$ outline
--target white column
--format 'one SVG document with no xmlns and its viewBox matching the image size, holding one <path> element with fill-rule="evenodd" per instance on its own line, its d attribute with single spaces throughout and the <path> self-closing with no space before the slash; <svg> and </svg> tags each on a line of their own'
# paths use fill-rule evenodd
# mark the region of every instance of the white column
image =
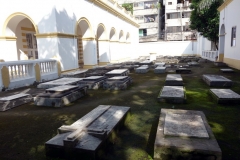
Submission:
<svg viewBox="0 0 240 160">
<path fill-rule="evenodd" d="M 106 64 L 110 62 L 110 56 L 109 51 L 110 45 L 108 40 L 98 40 L 99 54 L 99 64 L 102 65 Z"/>
<path fill-rule="evenodd" d="M 84 68 L 91 68 L 97 65 L 97 56 L 96 45 L 96 41 L 92 38 L 82 38 L 83 48 L 83 52 L 84 64 Z"/>
</svg>

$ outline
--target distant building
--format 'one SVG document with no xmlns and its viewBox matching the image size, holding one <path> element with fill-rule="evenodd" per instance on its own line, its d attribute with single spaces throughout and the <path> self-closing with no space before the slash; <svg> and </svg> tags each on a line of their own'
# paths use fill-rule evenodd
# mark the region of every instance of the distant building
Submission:
<svg viewBox="0 0 240 160">
<path fill-rule="evenodd" d="M 188 40 L 195 39 L 194 35 L 189 27 L 190 23 L 190 19 L 191 11 L 192 11 L 190 8 L 191 0 L 165 0 L 163 4 L 165 7 L 165 30 L 163 35 L 165 40 L 175 41 L 176 40 Z"/>
<path fill-rule="evenodd" d="M 137 21 L 140 26 L 139 31 L 139 42 L 156 41 L 158 40 L 159 34 L 158 36 L 159 26 L 159 17 L 158 0 L 118 0 L 119 5 L 120 4 L 127 3 L 132 3 L 133 5 L 133 14 L 135 17 Z"/>
</svg>

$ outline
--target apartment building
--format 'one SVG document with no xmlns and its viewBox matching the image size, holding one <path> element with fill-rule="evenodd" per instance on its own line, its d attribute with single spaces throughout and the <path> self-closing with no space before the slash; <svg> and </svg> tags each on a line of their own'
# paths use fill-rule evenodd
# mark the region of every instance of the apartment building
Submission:
<svg viewBox="0 0 240 160">
<path fill-rule="evenodd" d="M 137 21 L 140 26 L 139 31 L 139 42 L 157 41 L 159 36 L 158 37 L 159 29 L 159 9 L 158 4 L 159 0 L 118 0 L 119 5 L 120 4 L 127 3 L 132 3 L 133 5 L 133 14 L 135 17 Z"/>
<path fill-rule="evenodd" d="M 190 23 L 190 19 L 191 11 L 190 7 L 191 3 L 191 0 L 165 0 L 165 3 L 163 4 L 165 7 L 165 30 L 162 38 L 166 40 L 174 41 L 176 40 L 180 41 L 196 39 L 195 33 L 193 33 L 189 27 Z"/>
</svg>

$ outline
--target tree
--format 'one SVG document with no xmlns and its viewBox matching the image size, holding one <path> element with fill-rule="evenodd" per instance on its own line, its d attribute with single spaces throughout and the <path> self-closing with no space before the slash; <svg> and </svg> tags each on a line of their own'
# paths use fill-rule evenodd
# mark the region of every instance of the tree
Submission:
<svg viewBox="0 0 240 160">
<path fill-rule="evenodd" d="M 122 7 L 126 9 L 126 10 L 131 12 L 133 15 L 133 3 L 125 3 L 121 5 L 123 6 Z"/>
<path fill-rule="evenodd" d="M 196 30 L 202 35 L 214 43 L 217 49 L 218 49 L 218 43 L 219 35 L 218 37 L 219 31 L 219 16 L 218 7 L 222 4 L 223 0 L 216 0 L 212 1 L 208 0 L 192 0 L 192 3 L 190 7 L 193 11 L 192 11 L 190 19 L 191 23 L 190 22 L 190 27 L 192 30 Z M 208 5 L 203 5 L 203 4 L 207 4 Z"/>
</svg>

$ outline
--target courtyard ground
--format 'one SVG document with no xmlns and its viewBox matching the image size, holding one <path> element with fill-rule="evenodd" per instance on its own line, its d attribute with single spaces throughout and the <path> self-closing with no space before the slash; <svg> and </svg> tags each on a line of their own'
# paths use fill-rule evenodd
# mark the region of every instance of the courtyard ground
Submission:
<svg viewBox="0 0 240 160">
<path fill-rule="evenodd" d="M 53 137 L 57 134 L 57 129 L 62 125 L 66 125 L 71 124 L 86 114 L 99 105 L 110 105 L 127 106 L 131 107 L 131 116 L 126 126 L 119 131 L 113 144 L 109 144 L 105 151 L 105 155 L 104 159 L 124 160 L 149 159 L 153 159 L 154 143 L 159 116 L 161 108 L 168 108 L 194 110 L 198 110 L 204 112 L 221 149 L 222 149 L 223 160 L 235 160 L 240 159 L 240 104 L 234 105 L 229 104 L 225 105 L 219 105 L 215 103 L 208 92 L 210 87 L 201 79 L 203 74 L 219 74 L 231 79 L 234 83 L 231 89 L 240 94 L 240 71 L 236 70 L 236 73 L 222 73 L 219 71 L 220 67 L 215 67 L 211 62 L 201 64 L 201 67 L 192 67 L 193 74 L 182 74 L 184 85 L 186 90 L 187 104 L 171 104 L 157 101 L 157 97 L 161 88 L 162 88 L 167 74 L 154 74 L 153 69 L 146 74 L 129 73 L 133 80 L 132 86 L 128 89 L 123 91 L 93 90 L 88 90 L 88 96 L 80 99 L 74 103 L 68 106 L 60 108 L 40 107 L 36 106 L 32 103 L 14 108 L 5 112 L 0 112 L 0 159 L 16 159 L 33 160 L 52 159 L 45 156 L 45 152 L 44 143 Z M 10 91 L 16 93 L 27 89 L 26 88 Z M 1 92 L 0 97 L 5 96 L 9 92 Z"/>
</svg>

